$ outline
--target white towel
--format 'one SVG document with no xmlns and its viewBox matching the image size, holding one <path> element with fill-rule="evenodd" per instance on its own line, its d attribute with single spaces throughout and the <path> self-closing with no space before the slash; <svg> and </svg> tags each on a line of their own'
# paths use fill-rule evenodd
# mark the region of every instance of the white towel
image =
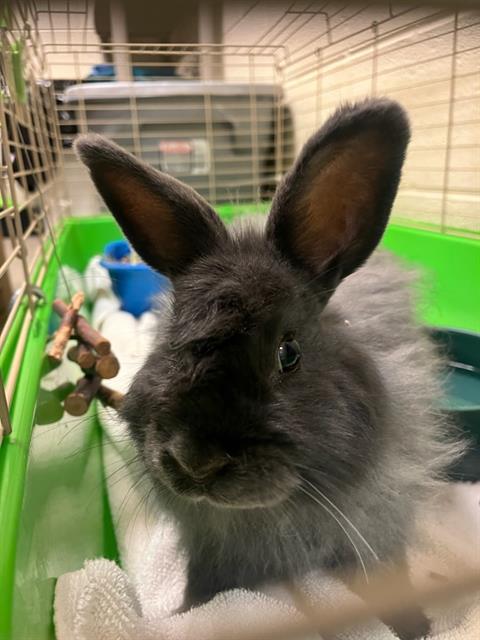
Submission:
<svg viewBox="0 0 480 640">
<path fill-rule="evenodd" d="M 224 637 L 228 638 L 228 629 L 251 631 L 259 621 L 265 622 L 269 615 L 292 617 L 301 617 L 288 593 L 278 588 L 266 588 L 263 593 L 237 590 L 220 594 L 209 603 L 182 615 L 168 615 L 180 603 L 184 581 L 184 559 L 177 560 L 174 531 L 170 522 L 158 522 L 154 534 L 138 531 L 138 544 L 145 544 L 141 549 L 143 560 L 139 573 L 130 578 L 115 563 L 105 560 L 86 561 L 84 569 L 63 576 L 57 581 L 55 611 L 55 617 L 58 640 L 104 640 L 207 640 L 224 628 Z M 480 604 L 478 600 L 448 613 L 443 612 L 435 618 L 433 637 L 439 640 L 477 640 L 480 636 Z M 356 598 L 340 583 L 317 572 L 308 576 L 296 585 L 313 605 L 317 604 L 337 606 L 343 599 Z M 348 631 L 338 636 L 338 640 L 395 640 L 396 636 L 379 621 L 365 628 Z M 135 544 L 135 535 L 130 533 L 130 544 Z M 448 566 L 451 571 L 454 558 L 450 556 Z M 428 559 L 433 562 L 434 553 L 430 552 Z M 446 558 L 443 548 L 440 554 L 445 562 Z M 478 507 L 478 486 L 476 503 Z M 139 547 L 133 553 L 141 552 Z M 137 581 L 137 589 L 132 585 Z"/>
<path fill-rule="evenodd" d="M 270 614 L 301 617 L 288 591 L 279 587 L 266 587 L 260 592 L 237 590 L 217 595 L 210 603 L 181 615 L 172 613 L 181 603 L 185 580 L 185 560 L 178 548 L 176 526 L 157 510 L 147 496 L 151 487 L 146 478 L 138 484 L 139 468 L 129 462 L 136 455 L 126 436 L 125 427 L 111 410 L 100 410 L 100 418 L 104 428 L 104 459 L 109 472 L 108 490 L 123 570 L 111 561 L 100 559 L 87 561 L 83 569 L 61 576 L 57 582 L 55 602 L 55 621 L 58 640 L 205 640 L 224 626 L 226 638 L 232 624 L 236 630 L 253 630 L 258 620 L 265 621 Z M 411 550 L 412 565 L 416 568 L 413 577 L 424 578 L 433 568 L 448 577 L 460 565 L 480 567 L 479 541 L 480 537 L 480 485 L 459 485 L 446 488 L 444 501 L 424 517 L 421 523 L 423 545 Z M 113 348 L 121 363 L 121 374 L 112 385 L 123 392 L 143 361 L 153 338 L 154 319 L 150 313 L 138 320 L 122 312 L 116 311 L 102 318 L 102 332 L 111 340 Z M 480 636 L 480 602 L 476 600 L 449 612 L 434 612 L 433 636 L 439 640 L 477 640 Z M 311 604 L 338 606 L 343 598 L 355 598 L 343 584 L 318 572 L 306 577 L 296 585 Z M 382 623 L 375 621 L 366 628 L 349 631 L 338 636 L 339 640 L 395 640 L 396 636 Z"/>
</svg>

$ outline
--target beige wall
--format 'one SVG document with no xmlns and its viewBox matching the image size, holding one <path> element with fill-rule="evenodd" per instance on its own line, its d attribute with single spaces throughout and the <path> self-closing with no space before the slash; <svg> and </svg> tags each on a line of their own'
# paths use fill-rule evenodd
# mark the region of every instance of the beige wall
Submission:
<svg viewBox="0 0 480 640">
<path fill-rule="evenodd" d="M 266 55 L 268 46 L 279 45 L 275 57 L 285 61 L 281 74 L 265 67 L 255 78 L 271 79 L 282 76 L 286 99 L 294 113 L 297 148 L 339 103 L 375 94 L 389 96 L 400 101 L 409 112 L 412 125 L 412 140 L 401 186 L 394 212 L 398 217 L 480 231 L 480 12 L 460 13 L 458 17 L 440 10 L 397 8 L 397 17 L 392 17 L 387 7 L 364 10 L 355 5 L 344 8 L 328 3 L 330 34 L 326 30 L 326 15 L 313 13 L 322 3 L 296 2 L 290 14 L 291 2 L 261 3 L 252 8 L 252 1 L 225 5 L 224 15 L 224 44 L 256 45 L 253 51 Z M 226 78 L 231 79 L 248 78 L 249 70 L 230 65 L 234 56 L 226 57 Z M 373 20 L 378 22 L 377 41 L 375 46 L 372 25 Z M 302 13 L 302 7 L 308 7 L 310 12 Z"/>
<path fill-rule="evenodd" d="M 68 9 L 66 0 L 37 0 L 38 14 L 38 26 L 48 65 L 48 71 L 52 78 L 79 80 L 87 75 L 92 65 L 103 61 L 103 57 L 100 51 L 100 40 L 94 28 L 93 12 L 89 10 L 87 0 L 69 0 Z M 99 0 L 107 3 L 110 0 Z"/>
</svg>

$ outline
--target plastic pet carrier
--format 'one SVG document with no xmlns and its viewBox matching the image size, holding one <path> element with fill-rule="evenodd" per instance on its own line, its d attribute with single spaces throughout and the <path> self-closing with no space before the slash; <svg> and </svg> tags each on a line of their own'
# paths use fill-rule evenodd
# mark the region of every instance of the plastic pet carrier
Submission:
<svg viewBox="0 0 480 640">
<path fill-rule="evenodd" d="M 277 156 L 283 159 L 282 165 L 277 167 L 278 175 L 291 163 L 293 154 L 292 131 L 288 107 L 283 103 L 281 86 L 211 81 L 178 80 L 172 81 L 114 82 L 77 84 L 66 89 L 63 97 L 70 128 L 75 124 L 75 130 L 88 130 L 107 136 L 128 150 L 139 153 L 147 162 L 189 184 L 207 198 L 213 198 L 218 202 L 238 202 L 271 197 L 275 187 L 275 165 L 272 160 Z M 87 176 L 84 184 L 75 183 L 80 192 L 71 196 L 75 202 L 84 202 L 85 190 L 93 190 Z M 78 171 L 78 164 L 74 162 L 66 164 L 67 176 Z"/>
</svg>

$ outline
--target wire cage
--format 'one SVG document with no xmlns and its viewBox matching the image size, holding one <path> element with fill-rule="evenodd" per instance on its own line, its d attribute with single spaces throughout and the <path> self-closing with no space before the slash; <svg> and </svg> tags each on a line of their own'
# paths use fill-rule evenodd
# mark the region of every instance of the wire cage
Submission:
<svg viewBox="0 0 480 640">
<path fill-rule="evenodd" d="M 218 31 L 220 43 L 172 44 L 101 41 L 95 27 L 94 3 L 86 2 L 17 2 L 4 9 L 2 32 L 2 81 L 1 110 L 3 173 L 1 183 L 3 244 L 0 270 L 2 327 L 0 349 L 6 344 L 15 316 L 27 296 L 30 317 L 38 301 L 35 287 L 44 275 L 38 258 L 46 265 L 54 246 L 47 243 L 57 219 L 66 213 L 93 214 L 104 207 L 70 147 L 74 135 L 92 130 L 103 133 L 148 162 L 190 183 L 213 203 L 238 202 L 257 203 L 270 198 L 280 178 L 305 140 L 339 103 L 372 95 L 386 95 L 398 99 L 407 108 L 412 122 L 412 141 L 392 220 L 451 234 L 474 235 L 480 231 L 480 175 L 478 152 L 480 141 L 478 56 L 480 45 L 480 15 L 475 9 L 455 10 L 441 4 L 429 7 L 398 3 L 342 5 L 334 2 L 225 3 Z M 10 375 L 6 390 L 7 403 L 12 399 L 15 375 Z M 23 324 L 24 337 L 28 331 L 28 321 Z M 112 35 L 119 30 L 112 22 Z"/>
<path fill-rule="evenodd" d="M 214 203 L 229 201 L 256 201 L 270 197 L 278 178 L 292 162 L 293 154 L 339 102 L 375 95 L 388 95 L 401 101 L 408 110 L 413 126 L 412 144 L 393 216 L 416 225 L 434 225 L 446 232 L 478 232 L 479 178 L 477 156 L 480 123 L 475 109 L 478 99 L 478 12 L 391 4 L 346 6 L 329 2 L 277 3 L 226 3 L 223 13 L 221 45 L 100 44 L 87 5 L 62 13 L 38 11 L 45 56 L 54 79 L 57 75 L 70 85 L 63 94 L 65 109 L 60 111 L 62 147 L 66 150 L 67 184 L 85 195 L 86 182 L 68 149 L 71 134 L 93 130 L 104 132 L 146 160 L 189 181 Z M 102 73 L 113 73 L 102 61 L 113 60 L 120 81 L 114 91 L 102 81 Z M 74 211 L 92 211 L 90 206 L 73 194 Z M 100 82 L 85 83 L 95 64 L 99 65 L 92 79 Z"/>
<path fill-rule="evenodd" d="M 383 95 L 398 99 L 406 108 L 412 121 L 412 140 L 392 219 L 411 228 L 434 230 L 448 236 L 478 239 L 480 228 L 480 71 L 480 11 L 471 3 L 387 3 L 292 0 L 272 2 L 221 2 L 212 29 L 200 29 L 195 40 L 183 42 L 139 42 L 128 36 L 120 4 L 113 3 L 109 38 L 99 36 L 94 3 L 89 0 L 27 0 L 3 4 L 0 10 L 0 133 L 1 137 L 0 212 L 1 235 L 0 254 L 0 437 L 10 435 L 12 408 L 21 406 L 25 468 L 35 405 L 35 393 L 22 397 L 29 385 L 37 389 L 40 370 L 34 368 L 19 381 L 19 373 L 30 357 L 29 337 L 48 321 L 46 290 L 54 291 L 49 269 L 58 259 L 65 219 L 101 213 L 105 208 L 72 151 L 72 140 L 78 133 L 101 132 L 152 165 L 186 181 L 218 207 L 234 204 L 246 211 L 265 210 L 276 186 L 302 145 L 340 102 Z M 23 480 L 13 486 L 21 501 Z M 16 556 L 12 537 L 11 556 Z"/>
<path fill-rule="evenodd" d="M 53 228 L 64 212 L 66 202 L 61 193 L 61 152 L 59 127 L 56 115 L 53 89 L 40 48 L 36 10 L 31 6 L 6 13 L 7 9 L 3 9 L 1 32 L 1 64 L 0 121 L 2 170 L 0 181 L 1 222 L 0 267 L 0 320 L 1 324 L 0 350 L 9 361 L 9 377 L 0 396 L 3 430 L 10 431 L 7 406 L 12 400 L 16 378 L 22 362 L 22 353 L 41 293 L 39 288 L 53 251 Z"/>
</svg>

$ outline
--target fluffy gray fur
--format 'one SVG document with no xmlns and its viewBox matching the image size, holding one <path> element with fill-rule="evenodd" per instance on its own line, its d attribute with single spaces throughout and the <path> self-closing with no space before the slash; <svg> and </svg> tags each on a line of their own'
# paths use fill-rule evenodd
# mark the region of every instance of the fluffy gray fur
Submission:
<svg viewBox="0 0 480 640">
<path fill-rule="evenodd" d="M 415 515 L 434 500 L 445 479 L 444 470 L 464 452 L 464 444 L 453 436 L 452 424 L 438 408 L 445 390 L 443 386 L 445 359 L 416 318 L 425 274 L 407 265 L 385 250 L 377 250 L 365 265 L 342 282 L 319 318 L 320 323 L 335 327 L 335 341 L 355 343 L 374 364 L 385 387 L 378 394 L 389 393 L 388 415 L 385 420 L 385 432 L 376 465 L 362 481 L 336 500 L 336 504 L 363 535 L 380 560 L 388 562 L 401 559 L 406 544 L 413 542 Z M 236 548 L 235 558 L 251 557 L 256 561 L 274 554 L 283 571 L 286 563 L 292 563 L 292 573 L 312 568 L 310 542 L 302 540 L 302 533 L 314 522 L 325 558 L 344 557 L 356 562 L 352 555 L 352 543 L 332 516 L 317 505 L 303 511 L 293 506 L 285 508 L 281 505 L 279 509 L 268 510 L 264 514 L 254 513 L 250 523 L 248 513 L 222 513 L 217 510 L 196 510 L 187 517 L 199 518 L 192 530 L 192 545 L 198 544 L 199 537 L 209 541 L 209 554 L 215 546 L 220 557 L 214 562 L 225 563 L 224 555 Z M 239 218 L 228 227 L 229 233 L 236 243 L 252 236 L 264 236 L 267 217 L 258 215 Z M 175 297 L 169 292 L 159 301 L 157 342 L 163 344 L 169 339 Z M 358 547 L 368 568 L 378 560 L 340 516 Z M 198 536 L 198 525 L 204 532 Z M 340 514 L 330 507 L 336 517 Z M 318 559 L 312 564 L 318 566 Z"/>
<path fill-rule="evenodd" d="M 382 236 L 397 188 L 409 136 L 408 119 L 399 105 L 385 99 L 342 106 L 308 142 L 276 193 L 266 226 L 245 222 L 226 228 L 207 203 L 109 142 L 97 137 L 80 138 L 75 148 L 90 169 L 96 185 L 141 256 L 174 279 L 175 289 L 162 315 L 155 347 L 127 393 L 123 413 L 158 495 L 158 503 L 177 519 L 189 561 L 185 608 L 204 602 L 220 591 L 235 587 L 254 588 L 266 581 L 289 580 L 312 569 L 369 570 L 373 565 L 402 560 L 414 530 L 415 513 L 433 499 L 444 470 L 462 449 L 449 435 L 449 426 L 439 412 L 441 359 L 413 315 L 412 272 L 399 266 L 392 257 L 378 251 L 365 263 Z M 278 363 L 285 347 L 300 349 L 300 358 L 291 369 Z"/>
</svg>

